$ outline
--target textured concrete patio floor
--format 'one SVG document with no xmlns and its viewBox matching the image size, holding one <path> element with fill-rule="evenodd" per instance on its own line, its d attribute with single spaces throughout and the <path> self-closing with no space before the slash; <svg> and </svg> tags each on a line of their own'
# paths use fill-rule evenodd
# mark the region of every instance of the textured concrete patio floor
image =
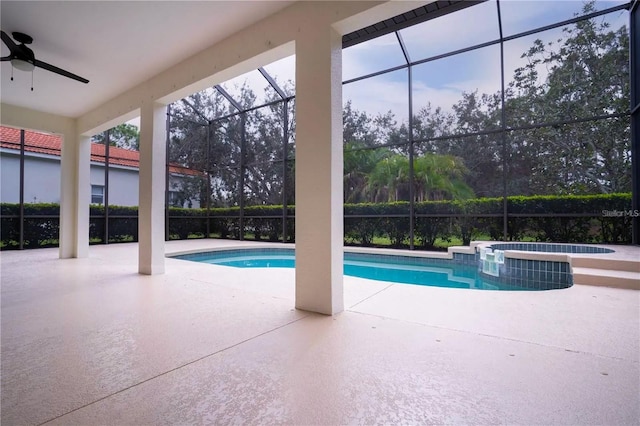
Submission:
<svg viewBox="0 0 640 426">
<path fill-rule="evenodd" d="M 332 318 L 294 310 L 294 270 L 240 270 L 167 258 L 165 275 L 143 276 L 137 274 L 137 244 L 91 246 L 89 259 L 57 260 L 57 249 L 1 253 L 2 364 L 1 417 L 2 425 L 47 424 L 372 424 L 638 424 L 640 420 L 640 295 L 638 291 L 586 286 L 543 292 L 498 292 L 413 286 L 345 278 L 345 312 Z M 182 241 L 167 243 L 167 252 L 238 242 Z"/>
</svg>

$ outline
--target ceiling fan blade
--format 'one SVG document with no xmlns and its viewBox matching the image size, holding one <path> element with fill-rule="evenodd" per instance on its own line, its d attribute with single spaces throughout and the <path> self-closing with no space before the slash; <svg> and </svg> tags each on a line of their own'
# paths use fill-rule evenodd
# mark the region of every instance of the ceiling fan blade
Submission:
<svg viewBox="0 0 640 426">
<path fill-rule="evenodd" d="M 36 59 L 35 62 L 35 66 L 58 74 L 78 81 L 84 83 L 89 83 L 89 80 L 62 69 Z"/>
<path fill-rule="evenodd" d="M 1 56 L 0 61 L 9 61 L 13 58 L 11 56 L 7 56 L 6 57 L 2 57 Z"/>
<path fill-rule="evenodd" d="M 0 35 L 2 40 L 5 44 L 10 50 L 12 53 L 17 47 L 17 46 L 10 36 L 8 36 L 5 32 L 0 30 Z"/>
</svg>

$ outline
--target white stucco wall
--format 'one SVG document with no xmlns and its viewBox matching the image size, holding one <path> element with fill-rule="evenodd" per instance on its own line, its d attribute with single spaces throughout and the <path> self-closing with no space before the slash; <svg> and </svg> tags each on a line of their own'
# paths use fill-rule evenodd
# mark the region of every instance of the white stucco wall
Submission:
<svg viewBox="0 0 640 426">
<path fill-rule="evenodd" d="M 45 202 L 60 203 L 60 161 L 59 157 L 44 155 L 32 154 L 25 157 L 24 190 L 24 203 L 40 203 Z M 1 181 L 0 186 L 0 202 L 19 203 L 20 165 L 20 157 L 15 153 L 3 150 L 0 154 Z"/>
<path fill-rule="evenodd" d="M 25 203 L 38 203 L 45 202 L 60 203 L 60 160 L 48 157 L 25 156 L 24 191 L 24 199 Z"/>
<path fill-rule="evenodd" d="M 132 206 L 138 206 L 138 169 L 119 167 L 110 165 L 109 170 L 109 205 Z M 102 173 L 102 180 L 104 181 L 104 165 L 92 165 L 92 183 L 93 181 L 93 170 L 96 169 Z"/>
</svg>

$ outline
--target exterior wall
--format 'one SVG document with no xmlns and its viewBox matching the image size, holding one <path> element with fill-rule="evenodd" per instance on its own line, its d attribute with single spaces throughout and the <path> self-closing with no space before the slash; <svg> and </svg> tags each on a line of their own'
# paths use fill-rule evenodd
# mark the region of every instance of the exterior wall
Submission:
<svg viewBox="0 0 640 426">
<path fill-rule="evenodd" d="M 60 203 L 60 163 L 58 159 L 43 157 L 29 157 L 25 156 L 25 170 L 24 177 L 25 181 L 24 188 L 24 199 L 25 203 L 38 203 L 45 202 Z"/>
<path fill-rule="evenodd" d="M 137 169 L 109 165 L 109 204 L 123 206 L 138 206 L 138 174 Z M 90 184 L 104 186 L 105 184 L 105 169 L 104 164 L 92 162 L 90 170 Z"/>
<path fill-rule="evenodd" d="M 25 153 L 25 176 L 24 199 L 25 203 L 60 203 L 60 157 L 30 153 Z M 110 165 L 109 170 L 109 204 L 123 206 L 138 206 L 139 188 L 138 170 L 133 168 Z M 15 203 L 19 202 L 20 157 L 14 150 L 1 150 L 0 155 L 0 202 Z M 105 182 L 104 164 L 91 162 L 89 185 L 97 185 L 104 186 Z M 180 190 L 183 179 L 181 176 L 170 176 L 170 190 Z M 192 200 L 191 207 L 196 208 L 200 206 L 199 200 Z M 184 202 L 184 207 L 189 207 L 188 203 Z"/>
<path fill-rule="evenodd" d="M 24 203 L 60 203 L 60 158 L 44 155 L 25 155 Z M 20 155 L 4 151 L 0 155 L 0 166 L 2 170 L 0 192 L 0 202 L 19 203 Z"/>
<path fill-rule="evenodd" d="M 19 157 L 2 150 L 0 153 L 0 202 L 19 202 L 19 182 L 20 176 Z"/>
<path fill-rule="evenodd" d="M 138 206 L 139 191 L 138 188 L 139 182 L 137 169 L 123 168 L 111 165 L 109 166 L 109 205 L 132 206 Z M 92 165 L 92 170 L 97 169 L 102 172 L 102 180 L 104 181 L 104 165 L 96 166 Z"/>
</svg>

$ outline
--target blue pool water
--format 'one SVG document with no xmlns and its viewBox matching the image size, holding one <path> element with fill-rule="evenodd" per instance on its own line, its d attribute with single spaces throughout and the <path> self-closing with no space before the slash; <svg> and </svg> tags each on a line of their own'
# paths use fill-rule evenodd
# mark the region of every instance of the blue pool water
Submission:
<svg viewBox="0 0 640 426">
<path fill-rule="evenodd" d="M 439 262 L 430 259 L 402 256 L 369 255 L 352 253 L 345 253 L 344 262 L 344 274 L 355 277 L 406 284 L 456 288 L 464 288 L 490 290 L 536 290 L 534 289 L 507 285 L 480 275 L 477 266 Z M 190 254 L 174 256 L 180 259 L 240 268 L 295 268 L 295 256 L 293 249 L 248 249 L 246 250 L 232 250 Z"/>
</svg>

